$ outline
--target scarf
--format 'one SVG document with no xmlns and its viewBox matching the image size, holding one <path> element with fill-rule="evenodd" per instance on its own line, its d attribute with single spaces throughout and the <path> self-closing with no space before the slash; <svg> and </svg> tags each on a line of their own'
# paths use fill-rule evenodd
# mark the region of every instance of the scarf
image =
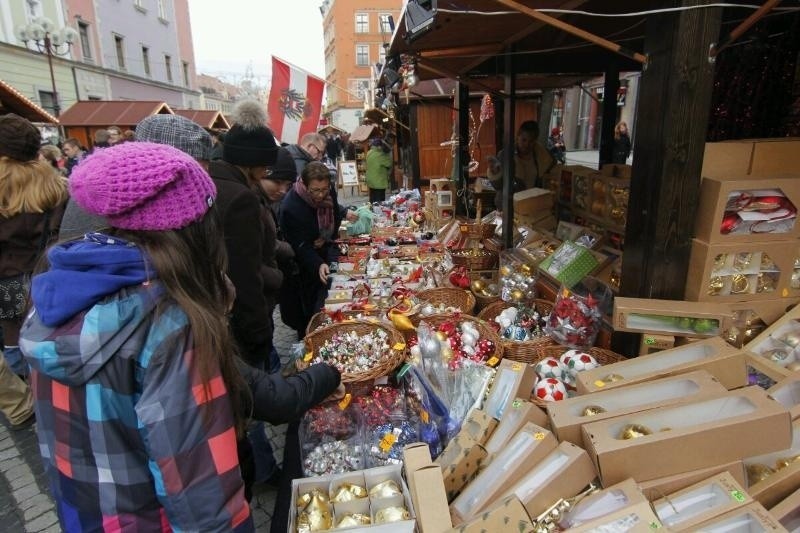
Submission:
<svg viewBox="0 0 800 533">
<path fill-rule="evenodd" d="M 311 196 L 301 178 L 299 176 L 294 185 L 295 192 L 310 206 L 315 209 L 320 236 L 327 240 L 333 236 L 334 226 L 333 200 L 329 191 L 322 199 L 318 200 Z"/>
</svg>

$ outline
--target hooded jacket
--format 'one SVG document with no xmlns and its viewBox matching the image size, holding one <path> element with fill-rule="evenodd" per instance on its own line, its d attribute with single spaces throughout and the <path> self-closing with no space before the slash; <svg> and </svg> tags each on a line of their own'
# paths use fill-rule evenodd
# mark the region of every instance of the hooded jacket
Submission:
<svg viewBox="0 0 800 533">
<path fill-rule="evenodd" d="M 36 400 L 37 428 L 41 451 L 62 527 L 66 531 L 98 531 L 116 529 L 135 531 L 253 531 L 253 524 L 239 469 L 232 405 L 217 367 L 208 383 L 201 382 L 188 316 L 168 296 L 139 249 L 121 239 L 93 233 L 86 239 L 54 246 L 48 254 L 51 270 L 33 277 L 31 291 L 33 307 L 20 332 L 20 346 L 32 368 L 31 381 Z"/>
</svg>

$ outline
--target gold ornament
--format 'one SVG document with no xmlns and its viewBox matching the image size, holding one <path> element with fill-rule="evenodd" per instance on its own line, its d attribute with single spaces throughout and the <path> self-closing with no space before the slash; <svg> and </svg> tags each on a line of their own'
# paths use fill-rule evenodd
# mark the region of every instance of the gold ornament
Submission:
<svg viewBox="0 0 800 533">
<path fill-rule="evenodd" d="M 513 302 L 518 302 L 522 300 L 523 300 L 525 295 L 523 291 L 519 289 L 515 289 L 511 291 L 510 296 Z"/>
<path fill-rule="evenodd" d="M 587 405 L 583 410 L 581 416 L 586 417 L 590 417 L 595 416 L 602 413 L 604 413 L 607 411 L 603 407 L 595 405 Z"/>
<path fill-rule="evenodd" d="M 638 438 L 648 435 L 652 434 L 652 431 L 648 428 L 642 425 L 638 424 L 627 424 L 621 431 L 619 435 L 619 439 L 628 440 Z"/>
<path fill-rule="evenodd" d="M 342 516 L 342 517 L 336 526 L 337 529 L 364 525 L 368 525 L 371 523 L 370 516 L 368 515 L 357 513 L 352 514 L 348 513 Z"/>
<path fill-rule="evenodd" d="M 477 279 L 473 281 L 472 280 L 471 287 L 472 291 L 476 293 L 480 293 L 484 291 L 486 287 L 486 282 L 481 279 Z"/>
<path fill-rule="evenodd" d="M 603 383 L 612 383 L 626 379 L 621 375 L 615 373 L 611 373 L 602 378 Z"/>
<path fill-rule="evenodd" d="M 524 263 L 519 266 L 519 271 L 524 274 L 529 275 L 531 274 L 532 270 L 531 266 L 525 263 Z"/>
<path fill-rule="evenodd" d="M 504 265 L 500 267 L 500 274 L 503 276 L 507 276 L 511 275 L 511 269 L 506 265 Z"/>
<path fill-rule="evenodd" d="M 375 523 L 378 524 L 388 523 L 406 520 L 410 520 L 410 513 L 403 507 L 388 507 L 378 510 L 375 514 Z"/>
<path fill-rule="evenodd" d="M 769 292 L 773 292 L 775 289 L 775 279 L 770 273 L 760 272 L 757 277 L 757 293 Z"/>
<path fill-rule="evenodd" d="M 415 329 L 414 325 L 406 315 L 394 309 L 389 311 L 388 316 L 391 322 L 401 331 L 410 331 Z"/>
<path fill-rule="evenodd" d="M 764 480 L 776 472 L 769 466 L 757 463 L 747 465 L 746 470 L 747 471 L 748 485 L 752 486 L 759 482 Z"/>
<path fill-rule="evenodd" d="M 709 296 L 714 296 L 718 295 L 724 286 L 723 278 L 719 276 L 714 276 L 710 279 L 708 287 L 708 292 L 707 290 Z"/>
<path fill-rule="evenodd" d="M 368 495 L 366 488 L 352 483 L 342 483 L 335 491 L 331 501 L 334 503 L 341 503 L 358 499 L 366 498 Z"/>
<path fill-rule="evenodd" d="M 731 294 L 740 294 L 745 293 L 749 291 L 749 281 L 746 275 L 739 274 L 735 274 L 732 279 L 731 290 Z"/>
<path fill-rule="evenodd" d="M 779 470 L 788 466 L 800 460 L 800 455 L 793 456 L 782 458 L 776 461 L 776 470 Z"/>
<path fill-rule="evenodd" d="M 390 479 L 379 483 L 369 490 L 369 496 L 372 498 L 387 498 L 403 494 L 397 482 Z"/>
</svg>

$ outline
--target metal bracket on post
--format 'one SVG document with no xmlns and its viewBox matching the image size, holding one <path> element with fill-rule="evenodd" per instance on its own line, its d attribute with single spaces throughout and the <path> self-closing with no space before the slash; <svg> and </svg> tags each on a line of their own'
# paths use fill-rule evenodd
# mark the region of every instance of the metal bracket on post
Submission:
<svg viewBox="0 0 800 533">
<path fill-rule="evenodd" d="M 717 56 L 716 55 L 716 49 L 717 43 L 713 42 L 709 45 L 708 59 L 708 63 L 712 65 L 716 63 Z"/>
</svg>

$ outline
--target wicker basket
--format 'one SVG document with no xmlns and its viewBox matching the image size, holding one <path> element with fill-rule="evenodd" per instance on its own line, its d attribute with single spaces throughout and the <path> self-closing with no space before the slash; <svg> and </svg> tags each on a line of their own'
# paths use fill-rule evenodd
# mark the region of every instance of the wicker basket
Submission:
<svg viewBox="0 0 800 533">
<path fill-rule="evenodd" d="M 488 323 L 473 316 L 460 314 L 448 313 L 444 313 L 421 317 L 423 321 L 434 329 L 443 323 L 449 321 L 454 321 L 459 322 L 467 320 L 473 323 L 478 332 L 481 339 L 487 339 L 492 341 L 495 346 L 495 351 L 487 356 L 487 361 L 494 357 L 499 362 L 503 356 L 503 349 L 500 337 Z"/>
<path fill-rule="evenodd" d="M 417 299 L 421 302 L 425 302 L 430 303 L 436 306 L 442 305 L 455 308 L 468 315 L 472 315 L 477 301 L 471 291 L 453 287 L 440 287 L 431 289 L 424 290 L 417 293 Z"/>
<path fill-rule="evenodd" d="M 593 347 L 582 351 L 589 354 L 602 366 L 609 365 L 626 359 L 624 356 L 607 349 Z M 559 358 L 562 354 L 571 348 L 560 345 L 551 345 L 549 346 L 541 346 L 537 348 L 538 356 L 535 362 L 537 362 L 548 357 Z M 530 400 L 544 409 L 549 402 L 538 399 L 533 393 Z"/>
<path fill-rule="evenodd" d="M 498 253 L 487 249 L 468 249 L 458 249 L 450 251 L 451 258 L 454 265 L 464 266 L 471 270 L 488 270 L 496 267 L 498 260 Z"/>
<path fill-rule="evenodd" d="M 393 370 L 402 363 L 406 355 L 405 340 L 402 334 L 393 327 L 385 324 L 363 320 L 355 320 L 330 325 L 318 329 L 305 337 L 306 349 L 314 354 L 329 340 L 336 334 L 354 332 L 361 336 L 379 329 L 384 330 L 388 335 L 388 343 L 392 347 L 391 354 L 367 370 L 356 373 L 343 373 L 340 380 L 346 384 L 362 383 L 386 376 Z"/>
<path fill-rule="evenodd" d="M 306 328 L 306 335 L 310 334 L 321 327 L 332 325 L 337 322 L 328 322 L 328 318 L 333 314 L 325 311 L 320 311 L 312 316 Z M 345 321 L 357 320 L 363 317 L 365 319 L 373 318 L 378 318 L 380 314 L 378 310 L 341 310 L 341 313 Z"/>
<path fill-rule="evenodd" d="M 547 335 L 524 341 L 518 341 L 502 338 L 504 353 L 504 357 L 511 360 L 531 364 L 536 362 L 540 359 L 538 355 L 538 348 L 545 346 L 550 346 L 556 343 Z M 478 317 L 490 323 L 505 309 L 512 306 L 510 303 L 500 300 L 489 305 L 479 312 Z M 535 299 L 534 303 L 536 310 L 543 316 L 549 314 L 552 309 L 553 303 L 547 300 L 539 299 Z"/>
</svg>

